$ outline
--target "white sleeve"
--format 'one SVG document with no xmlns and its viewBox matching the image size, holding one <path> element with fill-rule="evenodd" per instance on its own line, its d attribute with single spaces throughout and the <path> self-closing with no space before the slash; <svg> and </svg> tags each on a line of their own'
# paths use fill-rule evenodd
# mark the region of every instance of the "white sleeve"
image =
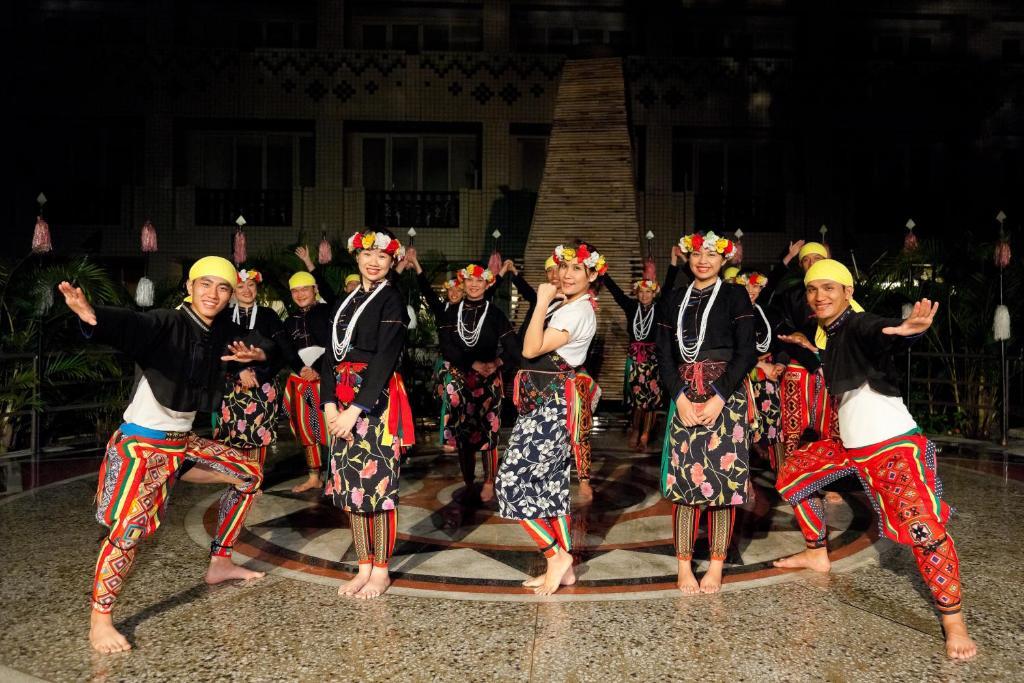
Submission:
<svg viewBox="0 0 1024 683">
<path fill-rule="evenodd" d="M 564 331 L 569 334 L 569 343 L 579 338 L 584 326 L 584 319 L 579 309 L 575 307 L 568 309 L 559 309 L 553 314 L 548 327 Z"/>
</svg>

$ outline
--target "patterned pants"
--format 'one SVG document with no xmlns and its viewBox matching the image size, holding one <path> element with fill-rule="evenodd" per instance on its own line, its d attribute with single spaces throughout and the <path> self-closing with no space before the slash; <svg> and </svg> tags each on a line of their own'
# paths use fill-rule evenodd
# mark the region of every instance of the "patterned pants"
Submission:
<svg viewBox="0 0 1024 683">
<path fill-rule="evenodd" d="M 701 514 L 703 507 L 680 504 L 673 504 L 673 539 L 677 559 L 687 561 L 692 559 L 695 540 L 699 529 Z M 736 511 L 735 506 L 712 506 L 708 508 L 707 525 L 707 532 L 711 560 L 725 561 L 730 546 Z"/>
<path fill-rule="evenodd" d="M 467 488 L 473 486 L 477 454 L 482 455 L 485 482 L 493 484 L 497 469 L 500 423 L 504 389 L 500 371 L 486 378 L 473 370 L 463 372 L 453 368 L 449 372 L 449 382 L 445 390 L 458 395 L 458 400 L 451 402 L 449 425 L 453 427 L 450 431 L 455 441 L 459 456 L 460 468 Z"/>
<path fill-rule="evenodd" d="M 160 523 L 160 513 L 166 502 L 174 473 L 186 459 L 198 467 L 230 476 L 241 481 L 237 486 L 228 488 L 219 501 L 217 527 L 210 554 L 217 556 L 229 556 L 262 481 L 263 474 L 258 449 L 243 452 L 191 434 L 186 439 L 170 441 L 123 435 L 118 430 L 110 439 L 99 475 L 96 519 L 111 530 L 101 544 L 93 585 L 92 606 L 98 612 L 109 613 L 135 560 L 138 543 L 157 530 Z"/>
<path fill-rule="evenodd" d="M 580 403 L 579 418 L 578 423 L 573 426 L 570 440 L 579 481 L 584 482 L 589 481 L 591 472 L 592 450 L 590 439 L 593 427 L 593 412 L 599 401 L 601 393 L 600 387 L 589 373 L 583 368 L 579 368 L 576 373 L 575 381 Z"/>
<path fill-rule="evenodd" d="M 520 524 L 537 544 L 540 551 L 545 558 L 553 557 L 559 548 L 568 553 L 572 551 L 571 534 L 571 514 L 556 517 L 524 520 L 520 520 Z"/>
<path fill-rule="evenodd" d="M 880 531 L 892 541 L 911 546 L 923 579 L 933 595 L 937 609 L 944 613 L 956 613 L 961 607 L 961 589 L 958 559 L 953 541 L 944 527 L 951 513 L 949 506 L 941 500 L 942 486 L 936 474 L 935 446 L 920 432 L 893 438 L 867 447 L 847 449 L 838 440 L 820 441 L 801 447 L 782 465 L 776 484 L 779 492 L 794 508 L 797 521 L 809 548 L 826 547 L 827 531 L 823 505 L 815 494 L 827 484 L 849 474 L 858 476 L 878 514 Z"/>
<path fill-rule="evenodd" d="M 360 565 L 372 563 L 376 567 L 387 568 L 396 543 L 397 519 L 397 510 L 392 509 L 387 511 L 368 514 L 356 512 L 348 512 L 353 539 L 353 543 Z"/>
<path fill-rule="evenodd" d="M 781 440 L 784 445 L 784 458 L 790 456 L 800 445 L 804 432 L 809 428 L 815 430 L 818 439 L 828 439 L 832 433 L 831 426 L 834 422 L 834 408 L 824 385 L 824 379 L 821 370 L 812 373 L 798 363 L 791 362 L 787 367 L 780 382 L 780 404 Z"/>
<path fill-rule="evenodd" d="M 283 405 L 289 421 L 292 432 L 298 442 L 303 446 L 307 462 L 307 467 L 310 472 L 321 472 L 322 462 L 320 446 L 327 444 L 324 415 L 320 409 L 319 381 L 307 381 L 291 373 L 285 386 Z"/>
</svg>

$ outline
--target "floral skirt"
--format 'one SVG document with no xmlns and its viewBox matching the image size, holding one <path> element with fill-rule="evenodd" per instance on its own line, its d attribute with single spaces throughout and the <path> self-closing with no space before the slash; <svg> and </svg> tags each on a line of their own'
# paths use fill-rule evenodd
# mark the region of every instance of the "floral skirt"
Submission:
<svg viewBox="0 0 1024 683">
<path fill-rule="evenodd" d="M 524 520 L 568 515 L 570 508 L 570 469 L 572 458 L 569 437 L 568 420 L 570 400 L 575 400 L 575 383 L 572 371 L 546 372 L 523 370 L 516 374 L 515 401 L 519 414 L 498 470 L 495 485 L 500 516 L 509 519 Z"/>
<path fill-rule="evenodd" d="M 685 427 L 678 415 L 675 402 L 671 403 L 667 419 L 668 429 L 662 454 L 661 483 L 662 494 L 673 503 L 717 506 L 740 505 L 746 502 L 749 473 L 749 443 L 748 393 L 744 382 L 728 399 L 716 422 L 710 427 L 703 426 Z M 715 377 L 708 377 L 707 382 L 713 382 Z"/>
<path fill-rule="evenodd" d="M 490 451 L 498 446 L 502 404 L 504 390 L 500 371 L 486 378 L 473 370 L 463 373 L 453 367 L 449 374 L 452 391 L 458 398 L 451 403 L 449 422 L 449 429 L 460 449 L 472 451 Z"/>
<path fill-rule="evenodd" d="M 434 394 L 440 399 L 440 413 L 438 422 L 439 442 L 442 446 L 446 444 L 454 445 L 454 437 L 451 427 L 451 413 L 452 409 L 451 402 L 451 397 L 448 392 L 448 388 L 451 381 L 451 367 L 449 362 L 439 357 L 435 363 L 432 376 L 432 385 L 434 389 Z"/>
<path fill-rule="evenodd" d="M 329 437 L 330 460 L 325 492 L 335 506 L 344 510 L 369 514 L 396 509 L 399 499 L 400 460 L 405 448 L 413 443 L 413 429 L 411 412 L 401 375 L 394 373 L 381 399 L 386 407 L 381 414 L 364 414 L 357 419 L 353 432 L 354 440 L 350 443 L 344 439 Z M 343 362 L 336 367 L 337 397 L 342 411 L 352 401 L 361 381 L 360 372 L 366 368 L 365 364 Z"/>
<path fill-rule="evenodd" d="M 757 414 L 757 426 L 751 436 L 753 444 L 771 445 L 781 441 L 781 412 L 779 388 L 777 384 L 768 380 L 751 380 L 752 396 Z"/>
<path fill-rule="evenodd" d="M 661 407 L 663 394 L 659 378 L 659 372 L 656 354 L 654 348 L 655 344 L 647 342 L 634 342 L 630 344 L 626 364 L 626 374 L 625 401 L 630 408 L 648 412 L 657 410 Z"/>
<path fill-rule="evenodd" d="M 248 449 L 267 446 L 276 441 L 276 425 L 280 406 L 279 393 L 279 385 L 276 380 L 250 389 L 245 389 L 239 384 L 233 384 L 230 391 L 223 398 L 215 428 L 212 436 L 213 440 L 235 448 Z"/>
</svg>

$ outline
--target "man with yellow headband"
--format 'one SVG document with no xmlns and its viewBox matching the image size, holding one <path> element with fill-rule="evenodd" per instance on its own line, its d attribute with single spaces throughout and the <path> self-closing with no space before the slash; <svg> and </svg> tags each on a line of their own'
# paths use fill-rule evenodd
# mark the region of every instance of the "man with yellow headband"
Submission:
<svg viewBox="0 0 1024 683">
<path fill-rule="evenodd" d="M 327 432 L 320 399 L 320 376 L 316 369 L 320 358 L 329 344 L 329 313 L 337 298 L 311 258 L 307 247 L 299 245 L 294 252 L 306 267 L 306 271 L 298 271 L 291 276 L 288 283 L 292 299 L 298 310 L 285 320 L 285 327 L 300 358 L 301 366 L 293 367 L 285 385 L 283 405 L 294 437 L 304 451 L 307 467 L 307 479 L 292 488 L 293 494 L 321 488 L 322 484 L 321 472 L 323 464 L 322 449 L 327 443 Z"/>
<path fill-rule="evenodd" d="M 910 546 L 925 584 L 931 592 L 945 632 L 947 656 L 956 659 L 973 658 L 977 648 L 968 635 L 961 611 L 961 588 L 958 557 L 946 525 L 952 510 L 940 497 L 942 489 L 936 470 L 936 448 L 920 429 L 901 399 L 893 354 L 902 351 L 932 325 L 939 304 L 923 299 L 915 304 L 907 320 L 889 319 L 863 312 L 853 299 L 854 281 L 848 269 L 836 261 L 822 258 L 810 266 L 804 277 L 807 304 L 816 312 L 816 344 L 811 344 L 804 335 L 794 334 L 788 340 L 820 355 L 827 389 L 838 403 L 838 432 L 797 449 L 781 467 L 775 485 L 784 498 L 795 507 L 795 516 L 807 542 L 807 551 L 775 562 L 776 567 L 809 569 L 829 572 L 825 510 L 816 493 L 828 483 L 851 473 L 859 478 L 879 516 L 879 531 L 892 541 Z"/>
<path fill-rule="evenodd" d="M 121 425 L 110 438 L 99 476 L 96 518 L 110 530 L 101 543 L 93 584 L 90 644 L 102 654 L 131 649 L 127 639 L 114 628 L 111 612 L 136 557 L 140 541 L 155 532 L 175 474 L 187 460 L 206 483 L 231 484 L 221 498 L 216 532 L 205 580 L 212 585 L 226 580 L 259 578 L 264 575 L 233 564 L 229 553 L 262 482 L 262 469 L 257 457 L 190 433 L 197 410 L 215 411 L 220 404 L 225 362 L 265 362 L 274 345 L 258 333 L 240 328 L 225 311 L 237 280 L 237 271 L 227 259 L 209 256 L 198 260 L 189 271 L 187 302 L 177 308 L 139 312 L 104 306 L 92 307 L 82 290 L 64 281 L 58 286 L 69 309 L 79 317 L 85 337 L 120 350 L 136 362 L 138 379 Z"/>
<path fill-rule="evenodd" d="M 789 359 L 779 383 L 781 441 L 777 453 L 777 464 L 781 464 L 802 442 L 813 440 L 828 430 L 833 410 L 823 384 L 818 357 L 799 347 L 783 343 L 780 350 Z M 829 256 L 827 247 L 821 243 L 799 241 L 790 243 L 786 254 L 768 276 L 766 285 L 760 296 L 777 310 L 780 316 L 779 331 L 785 333 L 800 333 L 811 338 L 816 327 L 815 315 L 807 303 L 802 282 L 780 291 L 775 291 L 781 281 L 787 277 L 790 263 L 795 259 L 804 273 L 816 262 Z"/>
</svg>

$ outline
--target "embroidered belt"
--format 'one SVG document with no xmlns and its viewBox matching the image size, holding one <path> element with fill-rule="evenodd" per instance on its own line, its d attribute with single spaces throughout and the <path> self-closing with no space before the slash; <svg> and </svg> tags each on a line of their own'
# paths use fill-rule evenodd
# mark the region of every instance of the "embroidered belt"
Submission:
<svg viewBox="0 0 1024 683">
<path fill-rule="evenodd" d="M 711 360 L 707 359 L 691 363 L 681 363 L 678 369 L 681 377 L 686 384 L 686 394 L 689 399 L 704 399 L 715 392 L 710 385 L 724 374 L 727 365 L 726 361 Z"/>
<path fill-rule="evenodd" d="M 132 423 L 122 423 L 118 430 L 122 436 L 133 437 L 141 437 L 147 439 L 177 442 L 185 442 L 188 438 L 191 432 L 164 431 L 148 428 Z"/>
<path fill-rule="evenodd" d="M 639 363 L 645 363 L 653 356 L 656 346 L 654 342 L 638 341 L 634 341 L 629 344 L 628 352 L 630 357 Z"/>
</svg>

